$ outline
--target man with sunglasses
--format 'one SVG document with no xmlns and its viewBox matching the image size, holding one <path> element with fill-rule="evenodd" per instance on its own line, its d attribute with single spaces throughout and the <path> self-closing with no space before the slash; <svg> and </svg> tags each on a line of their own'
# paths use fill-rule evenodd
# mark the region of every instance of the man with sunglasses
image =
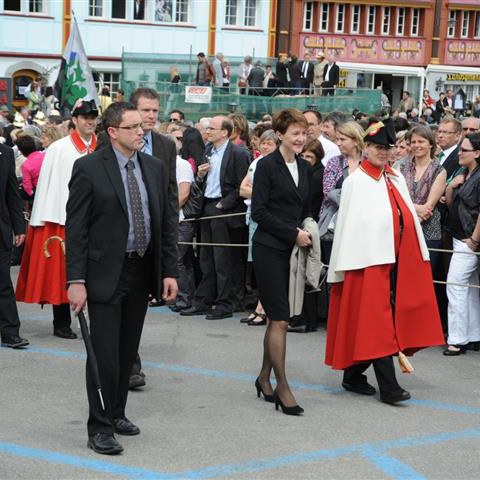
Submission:
<svg viewBox="0 0 480 480">
<path fill-rule="evenodd" d="M 172 110 L 169 117 L 169 121 L 172 123 L 181 124 L 183 124 L 185 120 L 185 117 L 183 112 L 179 110 Z"/>
<path fill-rule="evenodd" d="M 134 105 L 126 102 L 116 102 L 105 111 L 102 122 L 112 144 L 78 160 L 73 169 L 67 206 L 66 235 L 68 297 L 72 308 L 78 313 L 84 308 L 88 298 L 91 337 L 97 360 L 105 406 L 101 405 L 93 378 L 87 366 L 87 389 L 90 411 L 88 422 L 88 447 L 100 454 L 118 454 L 124 450 L 113 434 L 137 435 L 141 430 L 125 416 L 130 373 L 137 353 L 148 304 L 148 294 L 168 301 L 173 300 L 177 294 L 176 231 L 168 227 L 172 222 L 168 196 L 168 179 L 166 165 L 159 159 L 140 151 L 144 135 L 142 118 Z"/>
<path fill-rule="evenodd" d="M 468 117 L 463 120 L 462 121 L 462 135 L 464 138 L 467 134 L 471 133 L 475 133 L 480 131 L 480 119 L 475 117 Z"/>
</svg>

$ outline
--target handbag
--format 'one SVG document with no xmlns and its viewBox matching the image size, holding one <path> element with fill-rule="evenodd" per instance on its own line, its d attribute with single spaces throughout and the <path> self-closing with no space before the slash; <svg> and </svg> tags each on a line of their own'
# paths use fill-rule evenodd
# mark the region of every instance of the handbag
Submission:
<svg viewBox="0 0 480 480">
<path fill-rule="evenodd" d="M 183 213 L 185 219 L 199 218 L 203 211 L 204 196 L 202 187 L 196 182 L 192 182 L 190 192 L 189 198 L 183 207 Z"/>
</svg>

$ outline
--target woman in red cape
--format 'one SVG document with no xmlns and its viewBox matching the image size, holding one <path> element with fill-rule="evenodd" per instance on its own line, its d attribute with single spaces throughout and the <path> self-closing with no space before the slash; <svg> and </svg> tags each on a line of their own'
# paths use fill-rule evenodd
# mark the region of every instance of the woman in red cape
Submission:
<svg viewBox="0 0 480 480">
<path fill-rule="evenodd" d="M 372 363 L 377 378 L 381 401 L 391 404 L 410 399 L 410 394 L 398 385 L 392 355 L 400 354 L 410 355 L 423 348 L 444 343 L 439 315 L 434 292 L 428 253 L 423 234 L 404 180 L 401 174 L 388 166 L 389 151 L 395 145 L 395 133 L 390 122 L 377 122 L 367 129 L 365 139 L 365 156 L 359 169 L 344 181 L 329 271 L 329 282 L 333 283 L 328 321 L 325 363 L 335 369 L 344 369 L 343 387 L 347 390 L 366 395 L 374 395 L 376 391 L 363 373 Z"/>
</svg>

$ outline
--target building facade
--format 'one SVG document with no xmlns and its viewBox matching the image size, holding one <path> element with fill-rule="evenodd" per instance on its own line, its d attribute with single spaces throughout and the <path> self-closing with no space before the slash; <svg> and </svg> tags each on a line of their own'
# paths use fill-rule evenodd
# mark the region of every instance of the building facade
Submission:
<svg viewBox="0 0 480 480">
<path fill-rule="evenodd" d="M 23 100 L 22 90 L 39 74 L 48 78 L 48 83 L 52 84 L 56 78 L 62 51 L 68 38 L 71 22 L 77 21 L 91 67 L 113 91 L 119 87 L 122 51 L 146 54 L 168 54 L 175 65 L 175 55 L 195 55 L 201 51 L 211 55 L 220 50 L 227 56 L 236 56 L 249 54 L 265 58 L 275 39 L 269 40 L 269 27 L 273 24 L 271 18 L 273 14 L 270 0 L 0 0 L 0 77 L 12 78 L 14 104 L 21 104 Z"/>
<path fill-rule="evenodd" d="M 313 55 L 320 51 L 335 56 L 342 73 L 342 82 L 349 88 L 372 88 L 381 87 L 390 98 L 392 105 L 398 104 L 403 90 L 407 90 L 419 101 L 424 87 L 437 93 L 448 88 L 456 89 L 463 88 L 470 100 L 480 91 L 480 0 L 378 0 L 371 2 L 363 0 L 278 0 L 276 34 L 276 54 L 291 53 L 301 58 L 307 51 Z"/>
</svg>

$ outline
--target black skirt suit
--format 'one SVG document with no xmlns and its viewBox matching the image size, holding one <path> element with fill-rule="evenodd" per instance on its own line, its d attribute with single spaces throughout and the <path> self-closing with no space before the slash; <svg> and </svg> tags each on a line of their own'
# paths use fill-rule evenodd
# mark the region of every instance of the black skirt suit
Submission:
<svg viewBox="0 0 480 480">
<path fill-rule="evenodd" d="M 302 221 L 311 215 L 311 180 L 312 170 L 310 165 L 300 157 L 296 157 L 298 168 L 299 179 L 297 187 L 281 153 L 278 149 L 258 162 L 254 177 L 252 200 L 252 219 L 259 224 L 253 238 L 252 250 L 255 273 L 259 290 L 259 297 L 267 315 L 270 320 L 288 320 L 290 316 L 288 296 L 290 257 L 298 232 L 296 227 L 301 227 Z"/>
</svg>

